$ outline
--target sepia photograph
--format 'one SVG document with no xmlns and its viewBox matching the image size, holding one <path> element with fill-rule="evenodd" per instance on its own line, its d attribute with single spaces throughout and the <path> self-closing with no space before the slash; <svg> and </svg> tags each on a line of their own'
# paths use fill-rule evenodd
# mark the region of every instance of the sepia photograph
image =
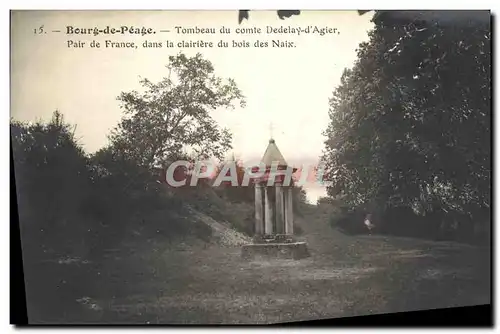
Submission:
<svg viewBox="0 0 500 334">
<path fill-rule="evenodd" d="M 311 324 L 324 319 L 333 324 L 344 319 L 388 325 L 378 316 L 421 314 L 409 322 L 424 325 L 430 317 L 436 324 L 452 326 L 469 322 L 484 326 L 492 325 L 492 75 L 492 13 L 486 10 L 10 10 L 10 81 L 11 241 L 19 239 L 19 249 L 11 248 L 11 268 L 18 262 L 17 303 L 24 303 L 28 325 L 230 325 Z"/>
</svg>

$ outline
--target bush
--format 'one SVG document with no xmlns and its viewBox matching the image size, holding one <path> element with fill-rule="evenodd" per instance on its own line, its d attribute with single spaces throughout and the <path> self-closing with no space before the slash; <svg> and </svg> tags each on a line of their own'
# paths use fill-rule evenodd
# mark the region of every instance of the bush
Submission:
<svg viewBox="0 0 500 334">
<path fill-rule="evenodd" d="M 339 210 L 330 214 L 330 218 L 329 222 L 332 227 L 338 229 L 344 233 L 352 235 L 366 233 L 367 231 L 366 227 L 363 222 L 365 216 L 363 212 L 358 211 L 346 212 L 342 212 Z"/>
<path fill-rule="evenodd" d="M 72 127 L 64 122 L 63 117 L 59 112 L 55 112 L 52 120 L 47 123 L 30 124 L 11 121 L 11 134 L 23 246 L 30 258 L 36 261 L 41 259 L 72 255 L 97 257 L 106 248 L 120 247 L 126 239 L 133 237 L 142 241 L 152 237 L 174 238 L 181 235 L 194 235 L 207 240 L 212 230 L 202 224 L 182 218 L 188 214 L 184 210 L 187 199 L 176 193 L 169 193 L 165 186 L 157 183 L 154 177 L 148 172 L 114 153 L 113 148 L 109 147 L 101 150 L 91 157 L 87 156 L 72 134 Z"/>
</svg>

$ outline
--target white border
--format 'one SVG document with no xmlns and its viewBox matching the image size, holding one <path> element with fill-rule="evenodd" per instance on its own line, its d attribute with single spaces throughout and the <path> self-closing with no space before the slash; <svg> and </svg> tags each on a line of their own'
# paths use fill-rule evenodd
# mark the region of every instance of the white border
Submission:
<svg viewBox="0 0 500 334">
<path fill-rule="evenodd" d="M 391 0 L 370 1 L 352 0 L 347 2 L 317 1 L 312 0 L 306 1 L 289 0 L 285 1 L 262 0 L 242 1 L 237 2 L 231 1 L 220 1 L 214 2 L 185 0 L 176 2 L 141 0 L 104 1 L 100 0 L 72 1 L 46 1 L 42 4 L 36 1 L 2 1 L 1 34 L 3 48 L 0 77 L 3 81 L 3 112 L 9 111 L 9 116 L 5 115 L 6 121 L 10 117 L 9 96 L 9 50 L 9 9 L 235 9 L 307 9 L 368 9 L 372 8 L 385 9 L 492 9 L 495 14 L 499 1 L 476 0 L 467 4 L 457 1 L 437 1 L 422 0 L 414 3 L 404 2 L 395 2 Z M 1 204 L 2 208 L 0 212 L 5 213 L 9 212 L 9 187 L 8 168 L 9 140 L 9 129 L 6 122 L 5 127 L 2 127 L 2 142 L 0 156 L 2 160 L 2 165 L 6 167 L 2 173 L 0 189 L 4 192 Z M 8 289 L 9 271 L 4 269 L 1 276 L 2 290 L 0 312 L 3 318 L 2 324 L 8 332 L 15 329 L 11 326 L 6 326 L 9 322 L 9 293 Z M 0 226 L 4 229 L 1 234 L 5 239 L 0 244 L 2 248 L 0 253 L 6 269 L 9 262 L 9 225 L 4 221 Z M 499 117 L 497 115 L 495 126 L 498 130 Z M 499 143 L 495 141 L 495 148 L 500 147 Z M 426 333 L 431 333 L 438 330 L 427 330 Z M 495 44 L 499 43 L 495 33 Z M 132 330 L 142 332 L 144 328 Z M 497 86 L 495 86 L 495 98 L 497 95 Z M 97 332 L 105 331 L 101 329 L 93 330 Z M 496 315 L 498 314 L 498 307 L 495 307 Z M 62 333 L 71 329 L 63 329 Z M 499 234 L 497 229 L 495 237 Z"/>
<path fill-rule="evenodd" d="M 36 1 L 11 1 L 12 5 L 7 7 L 13 9 L 212 9 L 304 9 L 331 9 L 344 10 L 367 9 L 375 8 L 378 9 L 405 9 L 407 10 L 416 9 L 490 9 L 495 7 L 494 0 L 478 0 L 466 4 L 456 1 L 442 1 L 422 0 L 417 3 L 403 2 L 396 3 L 388 0 L 371 1 L 355 0 L 347 2 L 339 2 L 311 0 L 309 1 L 285 0 L 278 1 L 274 0 L 248 0 L 236 2 L 227 0 L 227 1 L 208 2 L 200 0 L 196 1 L 188 0 L 174 2 L 145 0 L 138 1 L 126 0 L 121 0 L 120 2 L 93 0 L 84 1 L 80 0 L 68 2 L 50 0 L 43 3 Z"/>
</svg>

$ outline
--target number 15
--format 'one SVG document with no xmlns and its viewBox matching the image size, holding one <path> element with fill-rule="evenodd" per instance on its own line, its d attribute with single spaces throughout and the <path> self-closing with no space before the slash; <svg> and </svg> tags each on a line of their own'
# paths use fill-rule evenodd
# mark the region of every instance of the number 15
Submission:
<svg viewBox="0 0 500 334">
<path fill-rule="evenodd" d="M 44 25 L 40 26 L 39 28 L 35 28 L 34 31 L 35 34 L 43 34 L 44 32 Z"/>
</svg>

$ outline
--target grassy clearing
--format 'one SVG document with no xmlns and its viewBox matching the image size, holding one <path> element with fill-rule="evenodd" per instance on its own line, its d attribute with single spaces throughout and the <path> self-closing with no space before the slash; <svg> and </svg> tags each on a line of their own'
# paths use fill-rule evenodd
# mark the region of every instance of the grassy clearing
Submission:
<svg viewBox="0 0 500 334">
<path fill-rule="evenodd" d="M 174 323 L 188 324 L 233 323 L 237 324 L 270 323 L 326 318 L 489 303 L 490 285 L 489 253 L 483 249 L 452 243 L 438 243 L 406 238 L 371 236 L 347 236 L 330 228 L 320 213 L 309 215 L 300 222 L 304 230 L 304 238 L 309 244 L 312 257 L 298 261 L 286 260 L 245 262 L 240 259 L 240 247 L 226 247 L 187 240 L 171 243 L 151 243 L 140 248 L 130 245 L 124 250 L 109 251 L 100 264 L 88 264 L 88 275 L 82 275 L 85 265 L 67 264 L 66 268 L 74 267 L 70 272 L 82 277 L 80 289 L 68 289 L 68 298 L 53 298 L 60 295 L 62 290 L 43 288 L 48 307 L 32 305 L 29 318 L 36 322 L 113 323 Z M 28 287 L 28 299 L 32 299 L 34 291 Z"/>
</svg>

